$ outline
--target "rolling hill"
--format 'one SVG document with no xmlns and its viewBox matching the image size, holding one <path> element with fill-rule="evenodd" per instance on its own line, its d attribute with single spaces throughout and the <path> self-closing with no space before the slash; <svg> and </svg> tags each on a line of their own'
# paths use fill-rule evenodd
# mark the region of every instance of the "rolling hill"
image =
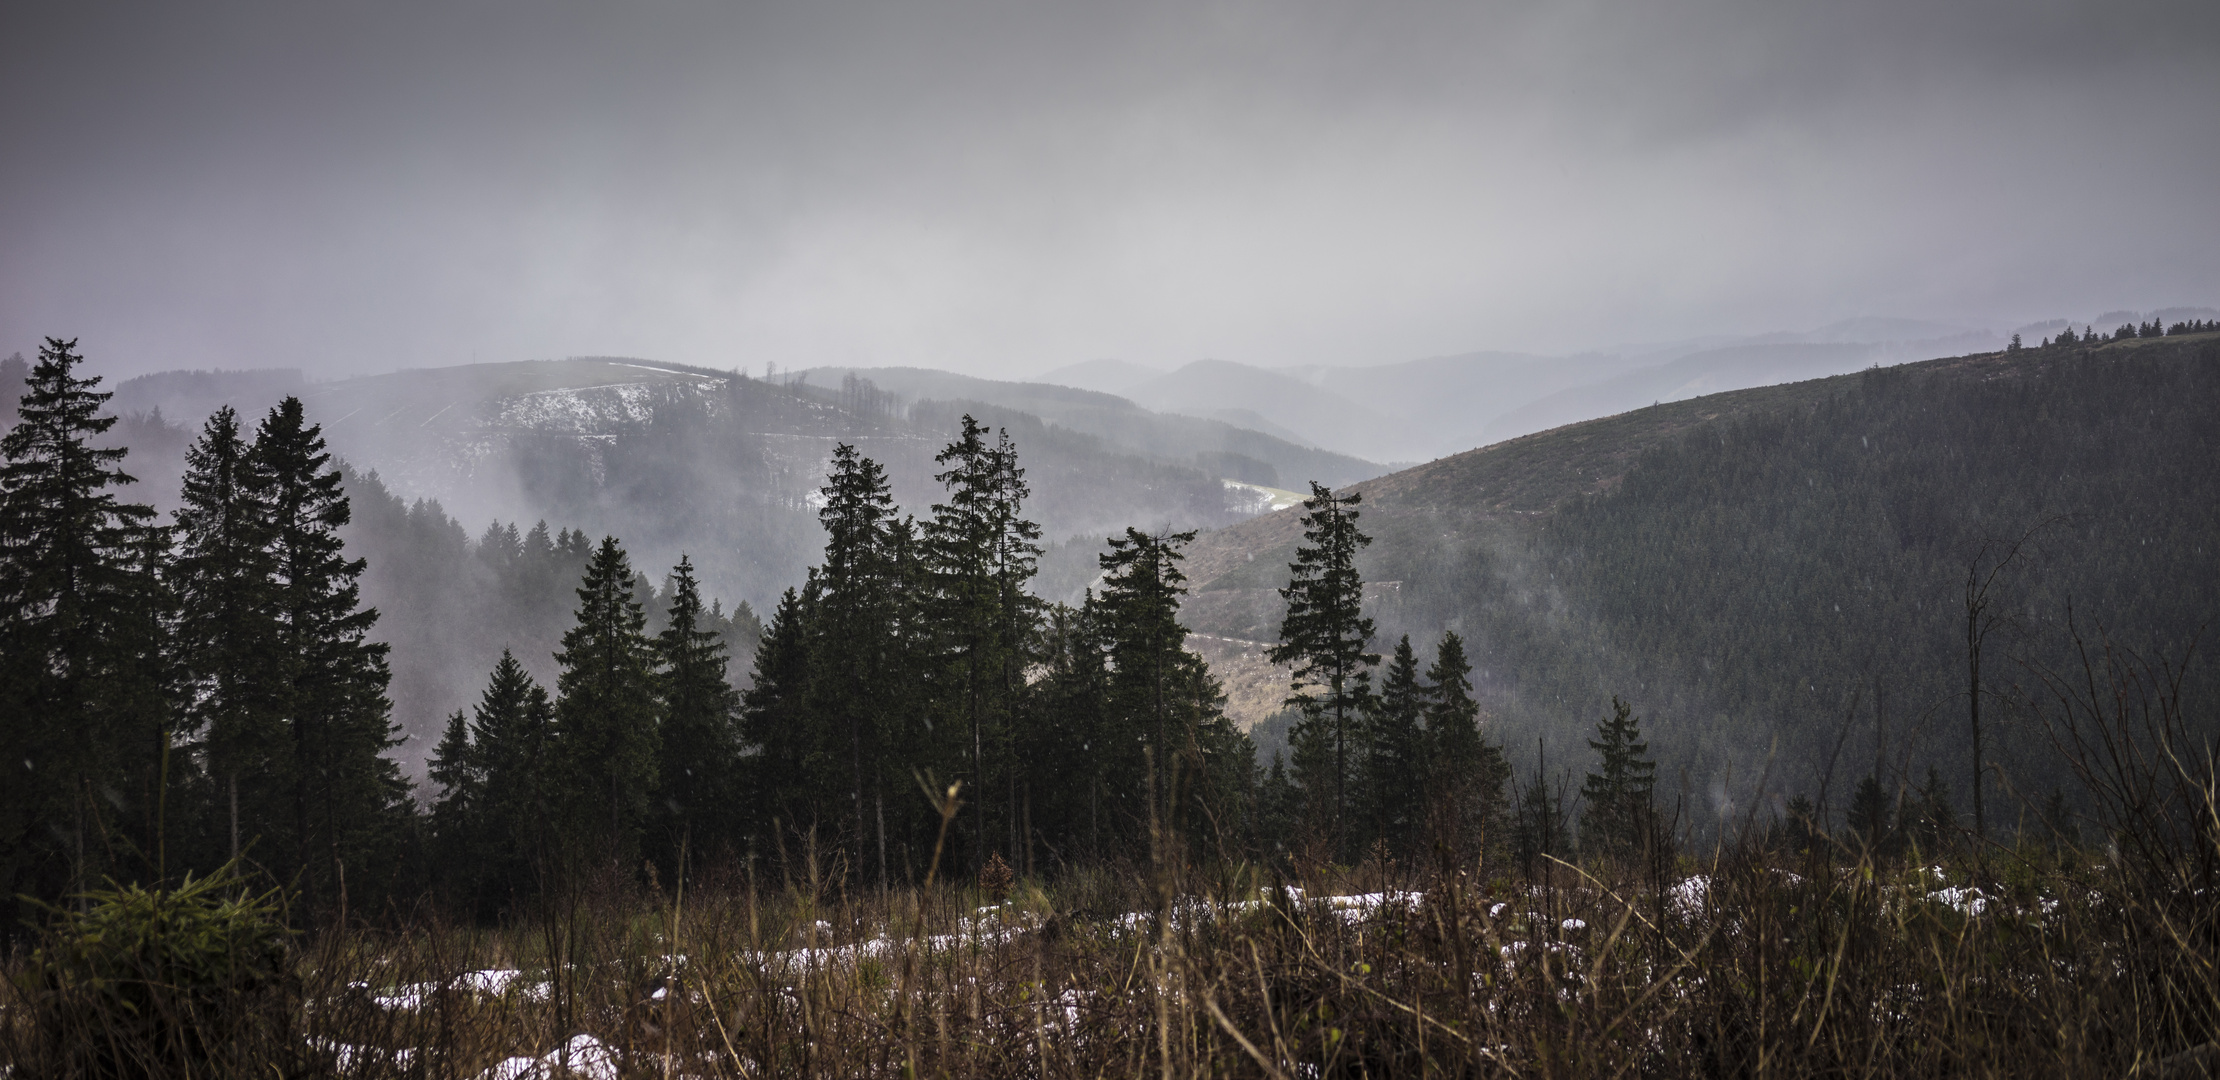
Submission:
<svg viewBox="0 0 2220 1080">
<path fill-rule="evenodd" d="M 2010 614 L 1991 646 L 1995 714 L 2008 733 L 2000 767 L 2017 791 L 2042 792 L 2062 782 L 2013 699 L 2073 660 L 2064 620 L 2070 603 L 2078 626 L 2149 656 L 2180 660 L 2220 602 L 2220 340 L 2211 334 L 1967 356 L 1693 398 L 1525 436 L 1365 482 L 1362 527 L 1377 539 L 1361 560 L 1383 648 L 1405 632 L 1425 651 L 1444 628 L 1467 638 L 1494 732 L 1531 771 L 1538 742 L 1554 765 L 1586 761 L 1585 740 L 1615 693 L 1633 702 L 1665 764 L 1661 775 L 1686 814 L 1725 812 L 1757 796 L 1802 792 L 1841 803 L 1854 777 L 1878 770 L 1886 783 L 1916 783 L 1932 765 L 1964 791 L 1963 587 L 1968 567 L 2024 537 L 2027 545 L 1999 578 L 1998 603 Z M 1299 537 L 1298 510 L 1282 510 L 1205 535 L 1191 548 L 1188 623 L 1197 633 L 1235 641 L 1268 640 L 1276 630 L 1284 570 Z M 2212 664 L 2192 659 L 2187 687 L 2210 694 Z"/>
</svg>

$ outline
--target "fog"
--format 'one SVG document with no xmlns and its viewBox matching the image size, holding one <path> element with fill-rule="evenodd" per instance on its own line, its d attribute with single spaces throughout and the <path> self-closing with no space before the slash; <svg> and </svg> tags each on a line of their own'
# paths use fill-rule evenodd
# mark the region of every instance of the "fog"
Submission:
<svg viewBox="0 0 2220 1080">
<path fill-rule="evenodd" d="M 1488 348 L 1561 353 L 1708 334 L 1753 334 L 1878 314 L 1992 329 L 2112 309 L 2211 303 L 2219 293 L 2220 9 L 2208 3 L 1197 4 L 576 5 L 473 3 L 371 5 L 17 6 L 1 17 L 0 353 L 71 335 L 108 375 L 197 367 L 300 367 L 312 380 L 415 366 L 581 355 L 644 356 L 723 369 L 908 364 L 1009 379 L 1105 356 L 1167 369 L 1205 357 L 1263 366 L 1374 364 Z"/>
</svg>

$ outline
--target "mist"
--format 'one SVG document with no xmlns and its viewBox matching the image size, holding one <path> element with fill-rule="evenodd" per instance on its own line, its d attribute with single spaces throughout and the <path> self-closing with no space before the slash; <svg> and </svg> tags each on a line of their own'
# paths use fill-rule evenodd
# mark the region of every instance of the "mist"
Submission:
<svg viewBox="0 0 2220 1080">
<path fill-rule="evenodd" d="M 79 4 L 7 14 L 0 135 L 13 150 L 0 194 L 0 348 L 30 350 L 44 333 L 75 337 L 113 375 L 182 368 L 300 367 L 312 379 L 479 361 L 624 354 L 723 368 L 914 365 L 1010 379 L 1104 356 L 1168 368 L 1206 357 L 1264 366 L 1368 364 L 1489 348 L 1561 352 L 1704 335 L 1807 328 L 1866 314 L 1994 329 L 2113 308 L 2209 303 L 2220 287 L 2210 180 L 2220 149 L 2220 14 L 2210 4 L 1708 4 L 1651 5 L 1015 5 L 659 6 L 616 10 L 505 3 L 331 7 L 237 4 L 159 12 Z"/>
</svg>

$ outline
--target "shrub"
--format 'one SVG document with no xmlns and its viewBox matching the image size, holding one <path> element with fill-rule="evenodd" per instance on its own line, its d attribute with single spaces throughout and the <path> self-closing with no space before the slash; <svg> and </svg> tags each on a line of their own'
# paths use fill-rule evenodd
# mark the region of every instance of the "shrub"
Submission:
<svg viewBox="0 0 2220 1080">
<path fill-rule="evenodd" d="M 175 890 L 131 885 L 85 893 L 78 911 L 58 909 L 43 942 L 18 980 L 29 1021 L 29 1045 L 18 1048 L 17 1063 L 24 1075 L 84 1077 L 210 1076 L 268 1072 L 267 1063 L 294 1055 L 299 996 L 288 969 L 289 941 L 277 889 L 255 895 L 232 863 L 197 881 L 189 875 Z"/>
</svg>

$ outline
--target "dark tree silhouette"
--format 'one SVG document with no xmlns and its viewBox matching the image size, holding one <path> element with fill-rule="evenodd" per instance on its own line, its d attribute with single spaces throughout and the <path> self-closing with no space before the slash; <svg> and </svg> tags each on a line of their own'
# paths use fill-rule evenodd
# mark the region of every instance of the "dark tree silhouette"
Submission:
<svg viewBox="0 0 2220 1080">
<path fill-rule="evenodd" d="M 1297 775 L 1317 815 L 1323 802 L 1327 818 L 1323 823 L 1340 854 L 1347 855 L 1348 744 L 1371 701 L 1370 668 L 1381 658 L 1365 651 L 1374 633 L 1374 621 L 1362 615 L 1363 581 L 1355 566 L 1356 553 L 1372 541 L 1357 529 L 1359 493 L 1340 495 L 1314 481 L 1304 506 L 1304 545 L 1297 548 L 1289 585 L 1279 593 L 1288 603 L 1277 644 L 1267 654 L 1274 663 L 1293 664 L 1292 691 L 1286 703 L 1301 710 L 1304 717 L 1293 733 Z"/>
</svg>

